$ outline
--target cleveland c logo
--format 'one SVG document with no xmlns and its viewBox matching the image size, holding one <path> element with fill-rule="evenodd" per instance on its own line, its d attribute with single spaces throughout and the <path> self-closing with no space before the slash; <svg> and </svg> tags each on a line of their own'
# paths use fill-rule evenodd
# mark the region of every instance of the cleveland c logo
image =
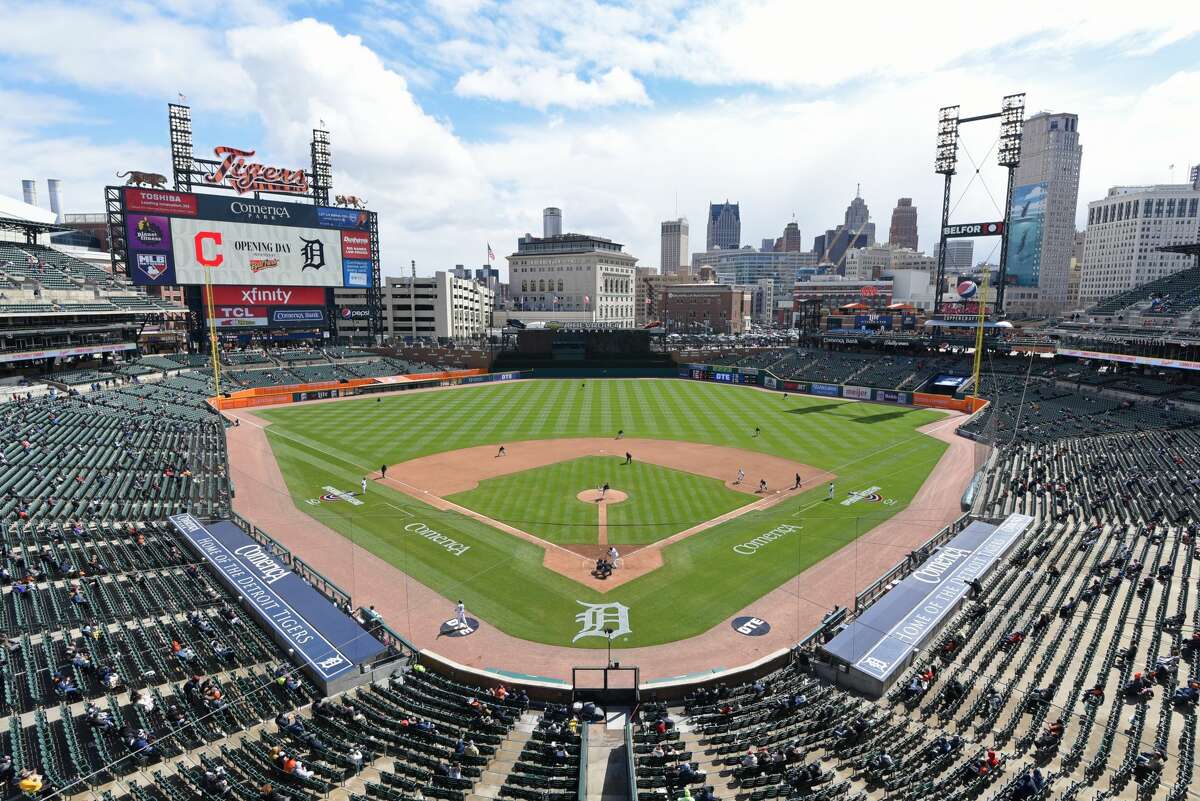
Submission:
<svg viewBox="0 0 1200 801">
<path fill-rule="evenodd" d="M 194 238 L 194 247 L 195 257 L 198 263 L 207 267 L 219 267 L 223 262 L 223 257 L 216 246 L 222 245 L 222 233 L 213 231 L 199 231 Z M 211 241 L 213 245 L 212 256 L 207 256 L 205 250 L 205 241 Z"/>
</svg>

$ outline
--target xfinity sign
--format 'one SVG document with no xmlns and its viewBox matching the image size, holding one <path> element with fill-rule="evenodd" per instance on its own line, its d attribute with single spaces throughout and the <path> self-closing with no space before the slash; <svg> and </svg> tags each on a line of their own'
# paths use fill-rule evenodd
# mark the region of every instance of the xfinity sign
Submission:
<svg viewBox="0 0 1200 801">
<path fill-rule="evenodd" d="M 1004 221 L 990 222 L 943 226 L 942 232 L 944 238 L 1003 235 L 1004 231 Z"/>
</svg>

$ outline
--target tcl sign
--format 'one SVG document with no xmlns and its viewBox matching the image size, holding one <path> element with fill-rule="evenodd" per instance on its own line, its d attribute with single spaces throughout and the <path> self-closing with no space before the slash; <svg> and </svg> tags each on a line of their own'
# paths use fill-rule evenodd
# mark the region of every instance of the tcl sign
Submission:
<svg viewBox="0 0 1200 801">
<path fill-rule="evenodd" d="M 217 305 L 215 307 L 216 317 L 236 319 L 264 318 L 268 316 L 268 309 L 264 307 L 234 306 L 223 306 Z"/>
</svg>

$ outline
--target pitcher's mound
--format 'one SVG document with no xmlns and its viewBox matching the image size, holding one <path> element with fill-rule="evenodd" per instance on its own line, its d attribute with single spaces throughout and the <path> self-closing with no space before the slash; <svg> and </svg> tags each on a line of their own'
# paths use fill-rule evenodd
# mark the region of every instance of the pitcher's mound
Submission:
<svg viewBox="0 0 1200 801">
<path fill-rule="evenodd" d="M 576 496 L 579 501 L 590 503 L 602 503 L 610 505 L 624 501 L 628 498 L 627 494 L 619 490 L 610 488 L 601 499 L 601 491 L 597 489 L 591 489 L 580 492 Z"/>
</svg>

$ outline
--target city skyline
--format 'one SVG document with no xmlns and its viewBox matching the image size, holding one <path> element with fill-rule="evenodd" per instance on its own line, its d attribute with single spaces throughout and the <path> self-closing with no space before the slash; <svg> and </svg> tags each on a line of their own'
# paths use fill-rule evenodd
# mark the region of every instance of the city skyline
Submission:
<svg viewBox="0 0 1200 801">
<path fill-rule="evenodd" d="M 268 162 L 304 165 L 310 129 L 324 122 L 331 133 L 335 191 L 363 197 L 380 216 L 384 273 L 401 274 L 414 259 L 421 274 L 484 261 L 489 241 L 500 265 L 523 233 L 541 230 L 540 211 L 549 204 L 570 210 L 566 229 L 613 238 L 646 265 L 657 267 L 662 219 L 702 219 L 711 200 L 728 197 L 741 203 L 742 244 L 773 238 L 794 218 L 808 240 L 840 218 L 858 182 L 881 241 L 896 197 L 910 197 L 920 210 L 919 238 L 928 253 L 935 239 L 942 184 L 931 168 L 937 108 L 957 102 L 965 114 L 989 112 L 1004 94 L 1026 91 L 1030 117 L 1041 110 L 1079 114 L 1087 142 L 1074 224 L 1082 229 L 1086 205 L 1114 185 L 1168 182 L 1200 159 L 1188 134 L 1200 85 L 1199 22 L 1185 3 L 1165 3 L 1150 15 L 1126 8 L 1063 10 L 1021 4 L 985 33 L 952 16 L 917 11 L 911 37 L 891 36 L 903 12 L 871 3 L 853 42 L 860 57 L 829 71 L 838 51 L 823 43 L 786 58 L 769 44 L 790 31 L 835 25 L 836 10 L 779 2 L 626 3 L 619 6 L 582 0 L 572 16 L 545 14 L 538 2 L 376 3 L 369 14 L 335 3 L 283 8 L 257 2 L 163 7 L 78 4 L 64 6 L 0 1 L 10 35 L 0 99 L 17 113 L 0 122 L 0 194 L 19 198 L 21 179 L 62 178 L 67 213 L 102 212 L 102 188 L 117 170 L 168 171 L 165 105 L 183 95 L 193 108 L 198 152 L 223 144 L 253 148 Z M 993 194 L 1003 191 L 1002 173 L 987 154 L 997 130 L 964 131 L 961 175 L 979 159 Z M 985 192 L 965 195 L 955 216 L 965 221 L 996 217 Z"/>
</svg>

